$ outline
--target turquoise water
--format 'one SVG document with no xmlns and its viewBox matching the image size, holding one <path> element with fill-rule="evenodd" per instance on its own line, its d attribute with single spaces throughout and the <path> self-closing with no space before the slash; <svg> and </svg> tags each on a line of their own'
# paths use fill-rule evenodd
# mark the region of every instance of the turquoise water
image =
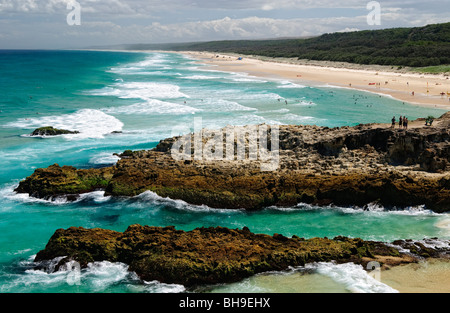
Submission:
<svg viewBox="0 0 450 313">
<path fill-rule="evenodd" d="M 257 78 L 243 74 L 215 71 L 182 54 L 75 51 L 0 51 L 0 154 L 0 292 L 184 292 L 183 286 L 141 281 L 122 264 L 99 262 L 80 272 L 68 271 L 49 273 L 33 270 L 32 257 L 42 249 L 56 229 L 73 226 L 98 227 L 122 231 L 134 223 L 156 226 L 174 225 L 179 229 L 189 230 L 202 226 L 249 227 L 252 232 L 272 234 L 297 235 L 305 238 L 342 235 L 374 240 L 418 239 L 434 237 L 450 239 L 448 214 L 435 214 L 421 207 L 398 211 L 389 211 L 376 207 L 366 210 L 357 208 L 297 206 L 288 208 L 267 208 L 258 212 L 212 209 L 205 206 L 195 206 L 179 201 L 161 198 L 150 192 L 129 199 L 105 198 L 101 192 L 86 193 L 80 200 L 71 203 L 63 200 L 52 202 L 30 198 L 13 192 L 19 181 L 31 174 L 35 169 L 56 163 L 84 168 L 112 165 L 118 160 L 113 154 L 128 149 L 151 149 L 162 139 L 177 133 L 181 127 L 194 128 L 194 117 L 201 117 L 203 127 L 217 128 L 225 126 L 266 123 L 287 124 L 313 124 L 332 127 L 372 122 L 388 122 L 393 115 L 407 115 L 410 120 L 429 115 L 440 116 L 444 111 L 410 105 L 393 99 L 367 93 L 328 87 L 311 87 L 288 81 Z M 274 288 L 287 278 L 290 284 L 310 282 L 312 289 L 304 288 L 303 293 L 312 290 L 353 290 L 337 279 L 325 274 L 330 269 L 345 276 L 350 272 L 357 276 L 358 270 L 351 266 L 341 268 L 326 264 L 306 271 L 315 275 L 303 275 L 303 269 L 288 273 L 274 273 L 236 284 L 207 288 L 207 291 L 251 292 L 261 290 L 284 291 Z M 80 134 L 36 139 L 28 135 L 36 128 L 49 125 L 59 128 L 78 130 Z M 71 283 L 74 274 L 78 283 Z M 366 287 L 373 290 L 374 285 Z"/>
</svg>

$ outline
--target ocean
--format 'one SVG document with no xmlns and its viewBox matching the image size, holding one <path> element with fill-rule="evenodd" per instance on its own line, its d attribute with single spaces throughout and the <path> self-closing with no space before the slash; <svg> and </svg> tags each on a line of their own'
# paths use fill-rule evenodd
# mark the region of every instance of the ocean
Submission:
<svg viewBox="0 0 450 313">
<path fill-rule="evenodd" d="M 62 199 L 47 201 L 15 193 L 14 188 L 37 168 L 46 167 L 55 163 L 83 168 L 110 166 L 119 160 L 113 153 L 154 148 L 160 140 L 178 134 L 181 129 L 194 129 L 194 118 L 201 118 L 203 128 L 219 128 L 229 125 L 266 124 L 307 124 L 334 127 L 376 122 L 389 123 L 392 116 L 406 115 L 410 120 L 430 115 L 440 116 L 444 110 L 415 106 L 385 96 L 330 86 L 309 86 L 286 80 L 253 77 L 243 73 L 217 71 L 183 54 L 154 52 L 150 53 L 91 51 L 18 51 L 0 50 L 0 169 L 0 293 L 78 292 L 163 293 L 189 291 L 184 286 L 142 281 L 122 263 L 96 262 L 77 273 L 73 270 L 46 272 L 34 268 L 33 259 L 37 252 L 43 249 L 55 230 L 72 226 L 95 227 L 123 231 L 131 224 L 158 226 L 174 225 L 177 229 L 188 230 L 203 226 L 248 227 L 252 232 L 309 238 L 340 235 L 387 242 L 399 239 L 450 238 L 449 215 L 434 213 L 421 206 L 400 210 L 390 210 L 374 205 L 367 208 L 305 205 L 301 203 L 292 207 L 269 207 L 259 211 L 216 209 L 161 197 L 151 192 L 128 198 L 105 197 L 100 191 L 85 194 L 73 203 Z M 318 263 L 282 272 L 264 273 L 234 284 L 205 286 L 193 291 L 206 292 L 397 292 L 395 288 L 370 277 L 360 266 L 349 264 Z M 80 131 L 76 134 L 51 137 L 31 137 L 30 133 L 41 125 Z"/>
</svg>

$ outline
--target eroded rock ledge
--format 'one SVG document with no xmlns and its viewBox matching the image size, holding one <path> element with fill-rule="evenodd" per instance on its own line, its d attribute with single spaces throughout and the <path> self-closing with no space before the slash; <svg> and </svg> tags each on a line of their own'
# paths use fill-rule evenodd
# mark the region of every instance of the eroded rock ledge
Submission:
<svg viewBox="0 0 450 313">
<path fill-rule="evenodd" d="M 422 205 L 437 212 L 450 211 L 450 112 L 433 122 L 433 127 L 422 126 L 411 129 L 392 129 L 385 125 L 370 124 L 351 127 L 332 128 L 301 125 L 279 125 L 279 158 L 276 169 L 272 171 L 262 171 L 262 160 L 199 160 L 194 157 L 194 149 L 189 160 L 175 160 L 170 152 L 178 137 L 162 140 L 155 149 L 148 151 L 125 151 L 116 165 L 101 169 L 78 169 L 68 166 L 61 167 L 56 164 L 44 169 L 38 169 L 29 177 L 20 183 L 15 191 L 41 198 L 71 195 L 102 189 L 106 195 L 125 196 L 134 196 L 148 190 L 152 191 L 163 197 L 177 198 L 193 204 L 205 204 L 214 208 L 231 208 L 258 209 L 272 205 L 289 206 L 302 202 L 324 205 L 330 204 L 363 206 L 369 203 L 376 202 L 387 207 L 404 207 Z M 203 132 L 202 149 L 219 145 L 213 131 Z M 222 156 L 226 156 L 227 143 L 221 138 L 224 150 Z M 227 127 L 214 133 L 222 133 L 226 139 Z M 250 126 L 240 127 L 245 132 Z M 238 145 L 236 139 L 231 147 Z M 251 142 L 249 135 L 245 142 Z M 194 135 L 189 135 L 194 143 Z M 269 134 L 273 128 L 268 127 Z"/>
<path fill-rule="evenodd" d="M 78 261 L 82 267 L 86 267 L 89 262 L 100 261 L 121 262 L 129 265 L 129 270 L 136 272 L 141 279 L 148 281 L 157 280 L 164 283 L 182 284 L 188 287 L 196 285 L 234 282 L 261 272 L 287 269 L 291 266 L 301 266 L 307 263 L 335 261 L 339 263 L 352 262 L 366 266 L 369 261 L 378 261 L 384 268 L 406 263 L 416 262 L 423 257 L 446 258 L 450 256 L 450 247 L 430 248 L 421 243 L 401 240 L 394 242 L 395 246 L 390 244 L 340 236 L 333 239 L 321 238 L 304 239 L 296 236 L 288 238 L 280 234 L 269 235 L 252 233 L 248 228 L 238 229 L 230 229 L 221 227 L 199 228 L 187 232 L 170 227 L 155 227 L 132 225 L 124 233 L 103 229 L 87 229 L 79 227 L 57 230 L 51 238 L 44 250 L 40 251 L 35 258 L 36 262 L 62 257 L 55 270 L 69 261 Z M 410 249 L 414 254 L 399 252 L 398 248 Z"/>
</svg>

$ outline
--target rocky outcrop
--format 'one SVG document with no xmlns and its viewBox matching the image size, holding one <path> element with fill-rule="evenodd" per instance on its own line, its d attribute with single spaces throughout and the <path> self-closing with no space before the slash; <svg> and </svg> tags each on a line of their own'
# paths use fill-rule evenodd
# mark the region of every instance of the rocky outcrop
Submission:
<svg viewBox="0 0 450 313">
<path fill-rule="evenodd" d="M 31 136 L 54 136 L 66 134 L 76 134 L 80 133 L 77 131 L 73 131 L 62 129 L 58 129 L 51 126 L 45 126 L 47 127 L 42 127 L 38 128 L 31 133 Z"/>
<path fill-rule="evenodd" d="M 287 269 L 291 266 L 299 266 L 313 262 L 352 262 L 366 266 L 369 261 L 377 261 L 384 267 L 417 261 L 421 257 L 400 251 L 392 245 L 373 241 L 366 241 L 356 238 L 337 237 L 333 239 L 321 238 L 304 239 L 296 236 L 289 238 L 279 234 L 270 235 L 252 233 L 248 228 L 238 229 L 231 229 L 220 227 L 212 228 L 198 228 L 187 232 L 170 227 L 155 227 L 132 225 L 124 233 L 103 229 L 87 229 L 79 227 L 57 230 L 51 238 L 45 248 L 36 255 L 35 262 L 63 257 L 55 268 L 56 270 L 69 261 L 78 261 L 82 267 L 86 267 L 89 262 L 100 261 L 121 262 L 129 265 L 129 270 L 136 272 L 141 279 L 148 281 L 157 280 L 161 282 L 182 284 L 189 287 L 195 285 L 234 282 L 261 272 Z M 449 249 L 448 247 L 435 249 L 427 248 L 426 257 L 448 257 Z M 411 244 L 411 242 L 399 241 L 395 244 L 401 248 L 403 243 Z M 419 246 L 414 252 L 421 254 L 421 250 Z"/>
<path fill-rule="evenodd" d="M 235 127 L 232 131 L 246 134 L 243 138 L 234 137 L 228 142 L 230 128 L 214 131 L 203 131 L 199 145 L 198 133 L 162 140 L 155 149 L 148 151 L 125 151 L 116 165 L 106 169 L 78 170 L 74 168 L 55 165 L 45 169 L 40 169 L 20 183 L 16 191 L 27 193 L 36 197 L 46 197 L 90 191 L 102 187 L 106 195 L 133 196 L 149 190 L 163 197 L 177 198 L 193 204 L 204 204 L 216 208 L 231 208 L 258 209 L 272 205 L 283 206 L 295 205 L 301 202 L 317 204 L 355 205 L 362 206 L 374 201 L 387 207 L 395 206 L 400 207 L 424 205 L 429 209 L 441 212 L 450 210 L 450 131 L 444 125 L 450 117 L 446 114 L 434 122 L 432 127 L 420 127 L 407 130 L 401 129 L 392 129 L 385 125 L 368 124 L 351 127 L 331 128 L 305 125 L 257 126 L 268 131 L 267 142 L 263 142 L 254 130 L 255 126 Z M 262 150 L 253 151 L 249 143 L 255 143 L 258 147 L 265 146 L 277 157 L 270 159 L 262 158 Z M 172 148 L 176 151 L 185 153 L 183 158 L 174 158 Z M 173 146 L 184 141 L 184 146 Z M 277 131 L 276 138 L 270 135 Z M 215 155 L 216 159 L 205 157 Z M 239 152 L 238 146 L 245 147 Z"/>
<path fill-rule="evenodd" d="M 57 163 L 47 168 L 36 169 L 33 175 L 32 179 L 25 179 L 15 190 L 20 193 L 27 193 L 32 197 L 48 199 L 56 198 L 60 196 L 68 197 L 68 199 L 76 199 L 79 194 L 106 188 L 113 175 L 113 168 L 89 169 L 77 169 L 71 166 L 66 166 L 60 167 Z"/>
</svg>

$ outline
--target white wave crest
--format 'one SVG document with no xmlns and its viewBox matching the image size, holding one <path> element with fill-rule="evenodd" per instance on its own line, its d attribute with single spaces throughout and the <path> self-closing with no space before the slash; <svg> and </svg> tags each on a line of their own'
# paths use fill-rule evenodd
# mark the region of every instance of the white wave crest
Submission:
<svg viewBox="0 0 450 313">
<path fill-rule="evenodd" d="M 55 128 L 80 132 L 77 134 L 70 134 L 62 135 L 64 138 L 71 139 L 102 138 L 106 135 L 114 131 L 122 131 L 123 124 L 120 120 L 101 111 L 92 109 L 81 109 L 74 113 L 68 114 L 49 116 L 45 116 L 38 118 L 23 118 L 7 124 L 7 127 L 23 128 L 28 129 L 48 126 L 52 126 Z"/>
<path fill-rule="evenodd" d="M 306 86 L 298 84 L 288 81 L 281 81 L 281 85 L 280 85 L 276 88 L 305 88 Z"/>
<path fill-rule="evenodd" d="M 196 105 L 206 109 L 205 110 L 205 111 L 212 112 L 220 112 L 241 111 L 257 111 L 258 109 L 246 106 L 243 105 L 237 102 L 223 99 L 214 99 L 208 98 L 210 99 L 205 99 L 200 101 L 196 101 Z"/>
<path fill-rule="evenodd" d="M 348 291 L 355 293 L 398 293 L 398 291 L 376 279 L 367 273 L 361 265 L 357 265 L 353 263 L 338 264 L 325 262 L 319 262 L 305 265 L 305 269 L 311 269 L 322 275 L 324 275 L 345 286 Z"/>
<path fill-rule="evenodd" d="M 186 291 L 185 287 L 183 285 L 175 284 L 170 284 L 162 283 L 158 281 L 154 280 L 156 281 L 149 281 L 151 282 L 144 281 L 144 289 L 146 292 L 153 293 L 181 293 Z"/>
<path fill-rule="evenodd" d="M 215 79 L 219 79 L 222 77 L 216 76 L 198 75 L 193 75 L 189 76 L 181 77 L 182 79 L 193 80 L 204 80 Z"/>
<path fill-rule="evenodd" d="M 109 108 L 102 109 L 102 111 L 112 114 L 193 114 L 202 110 L 200 109 L 191 107 L 186 105 L 153 99 L 149 99 L 142 103 L 137 103 L 132 105 Z"/>
<path fill-rule="evenodd" d="M 151 191 L 146 191 L 133 198 L 156 205 L 167 205 L 174 208 L 181 210 L 204 212 L 212 211 L 215 212 L 228 212 L 226 213 L 234 212 L 238 212 L 239 210 L 224 209 L 216 208 L 212 208 L 206 205 L 196 205 L 190 204 L 182 200 L 175 200 L 168 197 L 162 197 Z"/>
<path fill-rule="evenodd" d="M 58 196 L 51 199 L 42 199 L 29 196 L 29 194 L 25 193 L 18 193 L 14 191 L 18 184 L 19 183 L 15 183 L 6 186 L 0 190 L 0 197 L 7 200 L 15 202 L 30 203 L 39 203 L 51 205 L 63 205 L 72 203 L 76 203 L 84 201 L 92 201 L 96 203 L 102 203 L 110 200 L 112 196 L 104 196 L 105 191 L 96 191 L 80 194 L 75 201 L 70 201 L 64 196 Z"/>
<path fill-rule="evenodd" d="M 231 79 L 236 82 L 250 82 L 261 83 L 265 83 L 268 81 L 254 78 L 242 77 L 236 77 Z"/>
<path fill-rule="evenodd" d="M 157 99 L 186 98 L 190 97 L 180 91 L 180 87 L 178 85 L 162 83 L 148 82 L 128 82 L 126 83 L 117 83 L 111 86 L 105 87 L 101 89 L 92 91 L 89 93 L 93 95 L 104 96 L 115 96 L 119 98 L 126 99 L 140 99 L 144 100 Z"/>
<path fill-rule="evenodd" d="M 20 262 L 19 266 L 25 269 L 22 273 L 13 274 L 8 281 L 0 286 L 0 292 L 8 292 L 12 291 L 27 292 L 74 292 L 111 292 L 115 290 L 122 292 L 128 292 L 169 293 L 178 293 L 186 291 L 184 286 L 175 284 L 166 284 L 155 281 L 149 282 L 143 281 L 133 272 L 129 271 L 129 266 L 123 263 L 105 261 L 88 263 L 87 268 L 81 269 L 77 261 L 70 261 L 56 270 L 56 265 L 65 257 L 59 257 L 52 260 L 40 262 L 32 262 L 35 256 L 31 256 L 28 260 Z"/>
<path fill-rule="evenodd" d="M 147 56 L 144 60 L 137 62 L 128 64 L 118 67 L 111 68 L 110 71 L 114 73 L 125 74 L 142 74 L 142 71 L 147 71 L 147 73 L 152 73 L 148 71 L 152 71 L 158 69 L 169 69 L 170 67 L 166 65 L 173 62 L 168 60 L 166 55 L 159 53 L 152 53 Z"/>
<path fill-rule="evenodd" d="M 117 156 L 112 153 L 104 152 L 102 152 L 92 157 L 91 158 L 89 161 L 90 164 L 99 165 L 105 165 L 116 164 L 120 159 L 121 158 Z"/>
</svg>

